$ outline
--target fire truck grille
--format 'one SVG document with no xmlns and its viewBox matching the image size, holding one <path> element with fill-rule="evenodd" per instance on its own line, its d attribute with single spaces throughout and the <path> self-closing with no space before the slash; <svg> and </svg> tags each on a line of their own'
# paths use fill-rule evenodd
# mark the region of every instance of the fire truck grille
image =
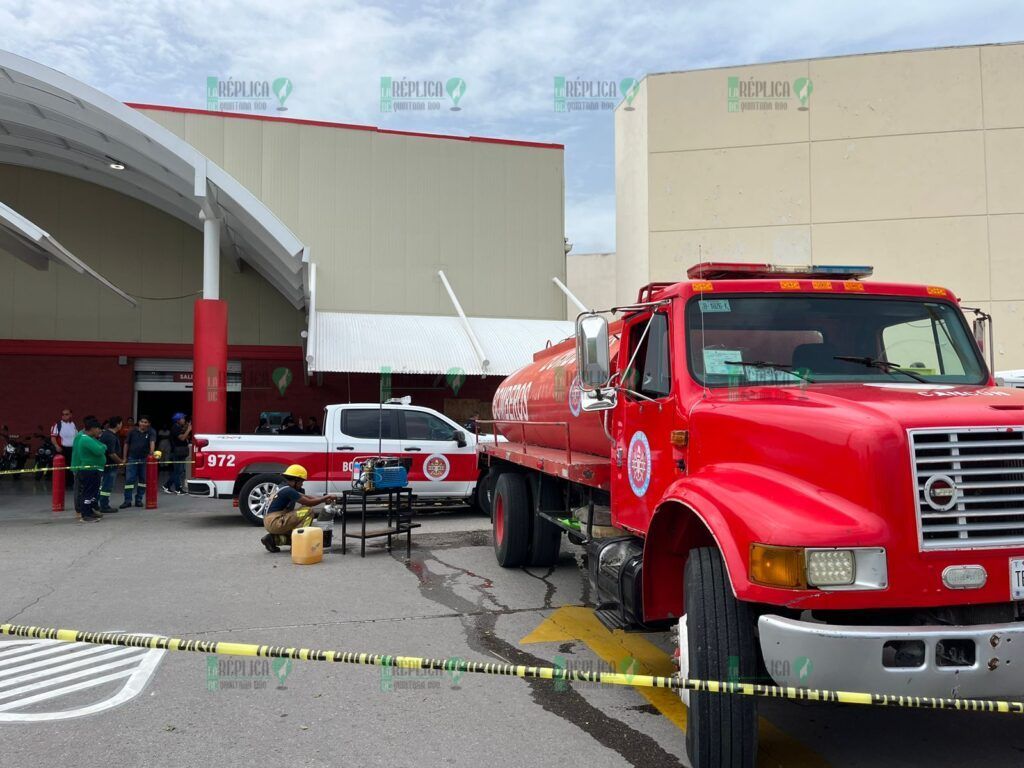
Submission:
<svg viewBox="0 0 1024 768">
<path fill-rule="evenodd" d="M 1024 426 L 931 430 L 910 430 L 910 437 L 915 467 L 917 493 L 916 504 L 922 548 L 926 550 L 1013 546 L 1024 544 Z"/>
</svg>

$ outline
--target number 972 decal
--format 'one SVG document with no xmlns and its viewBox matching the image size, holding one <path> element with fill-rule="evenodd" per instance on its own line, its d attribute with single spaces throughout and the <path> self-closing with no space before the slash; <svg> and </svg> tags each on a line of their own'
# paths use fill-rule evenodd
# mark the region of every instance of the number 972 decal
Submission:
<svg viewBox="0 0 1024 768">
<path fill-rule="evenodd" d="M 206 465 L 209 467 L 235 467 L 236 456 L 229 454 L 208 454 L 206 457 Z"/>
</svg>

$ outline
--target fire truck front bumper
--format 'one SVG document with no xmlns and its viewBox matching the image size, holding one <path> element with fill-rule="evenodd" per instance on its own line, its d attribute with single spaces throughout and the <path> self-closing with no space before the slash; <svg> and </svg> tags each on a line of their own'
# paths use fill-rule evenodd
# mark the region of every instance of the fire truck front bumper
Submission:
<svg viewBox="0 0 1024 768">
<path fill-rule="evenodd" d="M 758 622 L 761 647 L 768 672 L 777 685 L 843 691 L 948 698 L 1024 698 L 1024 622 L 973 626 L 841 626 L 788 619 L 773 615 L 763 615 Z"/>
</svg>

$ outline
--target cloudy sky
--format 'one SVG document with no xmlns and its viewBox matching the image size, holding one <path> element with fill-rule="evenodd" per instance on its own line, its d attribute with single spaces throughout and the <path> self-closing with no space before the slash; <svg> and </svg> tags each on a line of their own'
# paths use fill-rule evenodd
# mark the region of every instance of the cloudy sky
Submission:
<svg viewBox="0 0 1024 768">
<path fill-rule="evenodd" d="M 578 252 L 615 250 L 613 124 L 611 112 L 554 112 L 553 78 L 618 81 L 646 73 L 897 49 L 1024 40 L 1024 4 L 1018 0 L 871 0 L 679 1 L 672 3 L 590 2 L 382 2 L 315 0 L 178 0 L 171 2 L 108 0 L 0 0 L 0 46 L 75 76 L 121 100 L 205 108 L 205 86 L 208 75 L 245 81 L 288 77 L 294 85 L 286 116 L 367 124 L 400 129 L 557 142 L 566 145 L 566 232 Z M 458 111 L 380 113 L 379 84 L 382 75 L 412 80 L 462 78 L 467 86 Z"/>
</svg>

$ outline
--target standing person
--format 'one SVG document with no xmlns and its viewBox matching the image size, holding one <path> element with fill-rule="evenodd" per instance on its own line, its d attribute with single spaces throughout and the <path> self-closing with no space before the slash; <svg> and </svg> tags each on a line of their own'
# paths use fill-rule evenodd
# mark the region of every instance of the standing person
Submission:
<svg viewBox="0 0 1024 768">
<path fill-rule="evenodd" d="M 315 435 L 321 434 L 321 431 L 315 416 L 309 416 L 306 423 L 306 434 Z"/>
<path fill-rule="evenodd" d="M 70 470 L 74 440 L 78 433 L 77 426 L 74 421 L 71 408 L 63 408 L 60 419 L 53 425 L 50 432 L 54 443 L 65 459 L 66 465 L 69 469 L 65 470 L 66 478 L 66 489 L 72 489 L 74 484 L 74 474 Z"/>
<path fill-rule="evenodd" d="M 140 416 L 136 428 L 128 433 L 124 444 L 125 472 L 124 501 L 119 508 L 124 509 L 132 506 L 132 498 L 134 494 L 134 506 L 143 508 L 146 490 L 146 466 L 148 458 L 152 455 L 155 449 L 157 436 L 151 425 L 148 416 Z"/>
<path fill-rule="evenodd" d="M 178 495 L 184 495 L 185 463 L 189 456 L 189 444 L 192 433 L 192 425 L 187 420 L 186 414 L 178 412 L 173 415 L 169 438 L 171 463 L 168 481 L 161 489 L 166 493 L 174 493 Z"/>
<path fill-rule="evenodd" d="M 77 433 L 72 446 L 72 459 L 70 465 L 78 475 L 78 479 L 75 496 L 75 508 L 81 522 L 96 522 L 102 517 L 97 510 L 99 492 L 102 473 L 106 464 L 107 450 L 103 442 L 99 440 L 101 432 L 100 422 L 94 416 L 88 416 L 83 421 L 83 430 Z"/>
<path fill-rule="evenodd" d="M 119 431 L 122 425 L 122 419 L 118 416 L 112 416 L 106 423 L 99 439 L 104 445 L 107 453 L 105 467 L 102 478 L 99 494 L 99 510 L 104 513 L 111 512 L 119 511 L 110 505 L 110 498 L 116 478 L 119 466 L 124 463 L 122 452 L 122 443 L 119 437 Z"/>
</svg>

